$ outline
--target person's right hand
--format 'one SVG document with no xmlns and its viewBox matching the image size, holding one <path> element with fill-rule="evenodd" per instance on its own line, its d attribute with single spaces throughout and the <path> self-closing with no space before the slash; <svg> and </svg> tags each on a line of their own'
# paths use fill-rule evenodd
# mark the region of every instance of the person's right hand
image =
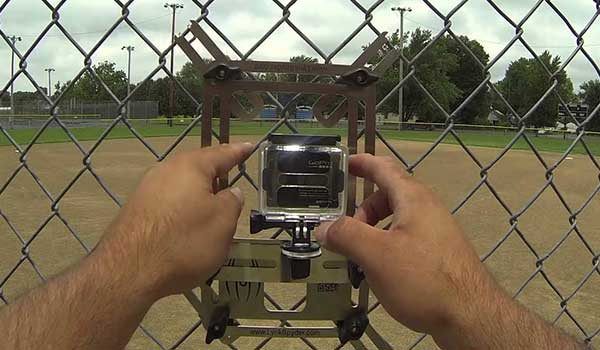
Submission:
<svg viewBox="0 0 600 350">
<path fill-rule="evenodd" d="M 433 335 L 438 343 L 444 343 L 443 334 L 447 329 L 455 324 L 467 322 L 467 311 L 477 307 L 479 298 L 483 303 L 503 295 L 500 291 L 464 235 L 462 229 L 446 208 L 432 191 L 411 177 L 392 159 L 364 154 L 351 157 L 349 173 L 376 183 L 378 190 L 364 201 L 353 218 L 345 217 L 330 225 L 323 225 L 316 232 L 317 239 L 328 249 L 346 256 L 361 267 L 371 288 L 388 313 L 397 320 L 413 330 Z M 393 214 L 389 230 L 379 229 L 373 226 Z"/>
</svg>

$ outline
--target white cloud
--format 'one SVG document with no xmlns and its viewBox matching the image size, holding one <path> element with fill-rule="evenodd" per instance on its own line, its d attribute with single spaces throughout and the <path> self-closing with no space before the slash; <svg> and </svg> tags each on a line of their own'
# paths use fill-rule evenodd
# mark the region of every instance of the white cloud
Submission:
<svg viewBox="0 0 600 350">
<path fill-rule="evenodd" d="M 291 19 L 328 56 L 364 19 L 364 15 L 348 0 L 299 0 L 290 7 Z M 216 0 L 208 7 L 209 19 L 219 27 L 242 53 L 246 53 L 263 34 L 281 18 L 283 11 L 271 0 Z M 85 51 L 89 52 L 121 15 L 122 9 L 113 1 L 68 0 L 59 11 L 61 23 Z M 454 32 L 480 41 L 493 58 L 514 35 L 514 30 L 486 1 L 471 0 L 451 18 Z M 52 65 L 56 70 L 52 81 L 65 81 L 71 79 L 83 68 L 84 58 L 57 28 L 52 28 L 33 50 L 27 61 L 27 69 L 42 86 L 46 85 L 47 76 L 43 69 Z M 124 45 L 134 45 L 132 82 L 143 80 L 158 64 L 158 56 L 125 24 L 121 24 L 111 36 L 91 55 L 94 63 L 106 60 L 114 61 L 120 69 L 126 70 L 127 56 L 120 48 Z M 544 3 L 524 25 L 524 37 L 539 54 L 546 49 L 566 59 L 576 47 L 576 38 L 548 5 Z M 0 14 L 0 28 L 6 35 L 20 35 L 24 40 L 17 45 L 25 53 L 37 37 L 52 20 L 52 12 L 40 1 L 20 1 L 12 0 Z M 170 14 L 161 1 L 137 0 L 129 8 L 129 18 L 160 51 L 164 50 L 170 43 Z M 398 15 L 389 10 L 393 5 L 411 6 L 414 11 L 406 15 L 405 29 L 411 31 L 418 27 L 426 27 L 437 33 L 443 26 L 443 20 L 421 0 L 396 1 L 387 0 L 374 11 L 373 23 L 379 30 L 391 32 L 398 28 Z M 289 28 L 284 22 L 273 35 L 250 56 L 254 59 L 286 60 L 291 56 L 303 54 L 319 57 L 317 53 Z M 596 10 L 594 0 L 552 0 L 554 4 L 566 15 L 576 31 L 582 31 Z M 337 63 L 350 63 L 360 52 L 362 46 L 375 38 L 375 34 L 367 27 L 332 60 Z M 567 69 L 576 85 L 598 76 L 584 57 L 579 54 Z M 505 13 L 518 23 L 537 1 L 533 0 L 504 0 L 497 1 Z M 501 79 L 508 64 L 519 57 L 531 55 L 519 44 L 515 44 L 492 69 L 493 79 Z M 190 20 L 200 15 L 201 9 L 191 0 L 179 0 L 185 7 L 177 13 L 176 32 L 184 31 Z M 586 46 L 592 57 L 600 57 L 600 24 L 595 24 L 584 37 Z M 0 77 L 0 86 L 6 85 L 10 71 L 10 51 L 6 43 L 0 42 Z M 448 14 L 459 1 L 431 0 L 432 4 L 444 14 Z M 203 24 L 225 53 L 234 58 L 236 54 L 216 33 Z M 15 90 L 32 90 L 31 84 L 22 75 L 15 85 Z M 176 66 L 181 67 L 188 59 L 178 50 L 176 56 Z M 361 4 L 367 9 L 373 1 L 361 0 Z"/>
</svg>

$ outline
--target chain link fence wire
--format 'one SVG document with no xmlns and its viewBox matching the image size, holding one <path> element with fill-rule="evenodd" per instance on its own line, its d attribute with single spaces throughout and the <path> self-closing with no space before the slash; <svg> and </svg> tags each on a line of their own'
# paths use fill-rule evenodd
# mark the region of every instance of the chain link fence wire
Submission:
<svg viewBox="0 0 600 350">
<path fill-rule="evenodd" d="M 62 122 L 69 127 L 103 127 L 119 113 L 117 106 L 113 103 L 72 103 L 65 105 L 61 105 L 57 111 L 60 116 Z M 7 129 L 39 129 L 46 121 L 50 108 L 39 104 L 32 103 L 14 106 L 14 112 L 9 109 L 0 113 L 0 123 Z M 159 110 L 159 106 L 157 101 L 134 101 L 129 104 L 130 116 L 129 118 L 135 120 L 143 120 L 149 122 L 160 117 Z M 50 128 L 57 126 L 53 123 L 48 126 Z"/>
<path fill-rule="evenodd" d="M 590 4 L 588 23 L 579 31 L 561 10 L 558 0 L 536 0 L 522 18 L 514 18 L 504 11 L 500 1 L 484 0 L 503 23 L 514 30 L 514 35 L 497 55 L 485 63 L 463 42 L 455 28 L 453 20 L 477 0 L 461 0 L 448 12 L 441 11 L 432 1 L 420 0 L 419 4 L 425 5 L 444 25 L 422 51 L 411 57 L 401 56 L 407 70 L 405 77 L 378 104 L 378 109 L 403 86 L 413 83 L 445 119 L 444 127 L 435 141 L 417 150 L 412 146 L 390 140 L 382 130 L 378 131 L 378 152 L 392 155 L 412 174 L 419 176 L 421 169 L 441 169 L 443 163 L 435 152 L 449 152 L 444 143 L 450 140 L 476 178 L 474 185 L 461 186 L 459 177 L 456 186 L 467 190 L 456 194 L 452 212 L 461 218 L 462 212 L 490 210 L 502 220 L 505 231 L 490 236 L 494 243 L 481 245 L 478 236 L 473 237 L 482 254 L 482 259 L 517 298 L 543 314 L 549 321 L 564 327 L 589 344 L 599 344 L 600 320 L 598 313 L 600 300 L 600 252 L 597 247 L 600 224 L 588 225 L 600 191 L 600 164 L 586 137 L 586 128 L 599 112 L 600 106 L 596 106 L 584 121 L 571 116 L 578 129 L 566 150 L 552 155 L 539 151 L 533 136 L 527 130 L 528 118 L 552 95 L 566 106 L 566 99 L 558 91 L 558 76 L 576 57 L 583 57 L 592 67 L 595 79 L 600 77 L 600 69 L 584 39 L 594 26 L 600 13 L 600 3 Z M 191 134 L 199 125 L 202 103 L 176 79 L 166 62 L 175 45 L 160 49 L 130 18 L 136 1 L 114 1 L 121 14 L 91 49 L 86 50 L 61 22 L 61 11 L 68 0 L 52 3 L 46 0 L 40 0 L 48 10 L 49 22 L 29 47 L 21 48 L 13 43 L 0 24 L 0 38 L 16 55 L 19 69 L 1 86 L 0 97 L 10 91 L 10 86 L 18 79 L 27 79 L 50 107 L 46 112 L 47 116 L 28 143 L 20 144 L 11 135 L 11 130 L 0 124 L 0 135 L 9 141 L 14 158 L 1 165 L 7 175 L 0 183 L 0 199 L 19 183 L 18 178 L 26 176 L 31 189 L 50 206 L 42 217 L 33 217 L 25 211 L 17 220 L 6 202 L 0 202 L 0 232 L 5 242 L 10 236 L 18 252 L 0 248 L 0 260 L 11 260 L 0 271 L 0 304 L 9 304 L 16 296 L 8 293 L 12 280 L 25 271 L 42 283 L 51 275 L 44 272 L 44 265 L 53 263 L 46 257 L 36 257 L 31 248 L 49 226 L 58 225 L 68 232 L 70 247 L 89 254 L 94 242 L 75 219 L 65 214 L 61 204 L 82 182 L 99 189 L 119 208 L 125 191 L 112 178 L 110 185 L 95 167 L 95 160 L 111 158 L 101 152 L 114 128 L 126 128 L 137 141 L 135 146 L 156 161 L 162 161 L 191 138 Z M 140 87 L 160 72 L 164 73 L 197 108 L 195 117 L 174 140 L 164 141 L 160 151 L 156 142 L 144 138 L 124 113 L 128 102 Z M 329 53 L 313 41 L 292 18 L 294 10 L 303 6 L 300 0 L 269 2 L 282 12 L 269 29 L 244 53 L 211 18 L 211 8 L 217 1 L 192 0 L 201 14 L 194 20 L 207 28 L 241 60 L 250 60 L 255 52 L 279 29 L 286 26 L 311 48 L 322 62 L 331 63 L 364 31 L 378 36 L 382 33 L 373 22 L 375 11 L 396 4 L 389 1 L 377 0 L 368 5 L 356 0 L 344 1 L 346 11 L 357 11 L 364 19 Z M 450 36 L 472 60 L 485 77 L 456 110 L 445 110 L 420 79 L 417 63 L 440 39 Z M 126 98 L 118 98 L 93 68 L 95 54 L 115 33 L 118 26 L 128 26 L 157 57 L 157 65 Z M 456 127 L 456 116 L 482 91 L 487 90 L 498 95 L 504 105 L 515 117 L 516 132 L 502 150 L 484 152 L 467 144 L 462 133 Z M 110 123 L 94 142 L 81 142 L 61 119 L 60 104 L 67 93 L 85 73 L 92 75 L 112 98 L 117 107 Z M 184 349 L 200 346 L 203 335 L 202 321 L 180 297 L 153 307 L 159 315 L 154 320 L 144 320 L 130 348 L 159 349 Z M 493 83 L 491 71 L 508 52 L 519 43 L 544 70 L 550 87 L 526 113 L 518 113 Z M 53 100 L 45 95 L 45 91 L 29 70 L 28 60 L 52 28 L 58 29 L 81 56 L 83 65 L 64 91 Z M 540 53 L 524 39 L 526 25 L 543 5 L 553 11 L 571 34 L 575 46 L 558 70 L 551 70 L 540 58 Z M 77 154 L 71 177 L 51 186 L 45 184 L 49 174 L 41 174 L 30 160 L 45 147 L 37 143 L 50 126 L 63 131 Z M 404 330 L 387 316 L 376 300 L 372 299 L 371 314 L 376 327 L 395 347 L 413 349 L 434 348 L 430 338 Z M 586 175 L 594 178 L 582 199 L 575 205 L 569 192 L 582 174 L 573 174 L 566 180 L 563 174 L 568 163 L 575 156 L 586 165 Z M 534 172 L 543 178 L 524 202 L 517 201 L 506 193 L 506 188 L 519 193 L 519 181 L 493 175 L 496 169 L 526 177 L 525 172 Z M 561 213 L 560 235 L 541 232 L 544 223 L 531 224 L 530 212 L 538 212 L 537 205 Z M 231 185 L 243 183 L 256 189 L 255 177 L 244 164 L 231 181 Z M 249 348 L 282 347 L 280 340 L 263 339 L 256 343 L 240 343 L 230 348 Z M 517 165 L 514 150 L 516 143 L 525 143 L 527 150 L 526 166 Z M 294 343 L 311 349 L 341 347 L 302 338 L 302 343 Z M 299 130 L 284 117 L 275 123 L 268 134 L 288 127 L 293 133 Z M 173 330 L 166 325 L 174 318 L 186 318 L 187 326 Z M 269 93 L 270 103 L 286 111 L 295 99 L 284 105 Z M 285 307 L 269 294 L 268 301 L 276 310 Z M 18 222 L 24 217 L 37 224 L 24 229 Z M 0 5 L 0 16 L 12 1 L 4 0 Z M 511 265 L 505 271 L 494 266 L 504 264 Z M 484 224 L 477 228 L 483 233 L 489 228 Z M 559 264 L 559 273 L 547 266 Z M 301 301 L 289 304 L 295 309 L 301 306 Z M 540 309 L 536 302 L 549 306 L 547 310 Z M 259 79 L 256 75 L 248 74 L 249 79 Z M 558 262 L 553 261 L 554 256 L 562 256 Z M 578 247 L 567 251 L 566 245 Z M 533 295 L 527 296 L 528 290 L 534 290 Z M 172 310 L 184 310 L 183 315 Z"/>
<path fill-rule="evenodd" d="M 58 112 L 61 116 L 74 118 L 75 117 L 85 117 L 103 119 L 112 118 L 119 113 L 114 103 L 100 103 L 77 101 L 68 101 L 59 106 Z M 27 117 L 41 117 L 49 113 L 49 106 L 41 103 L 24 103 L 20 104 L 15 104 L 13 111 L 10 107 L 5 110 L 0 112 L 0 118 L 5 118 L 12 115 Z M 159 106 L 157 101 L 130 101 L 130 118 L 141 119 L 157 118 L 160 116 L 159 111 Z"/>
</svg>

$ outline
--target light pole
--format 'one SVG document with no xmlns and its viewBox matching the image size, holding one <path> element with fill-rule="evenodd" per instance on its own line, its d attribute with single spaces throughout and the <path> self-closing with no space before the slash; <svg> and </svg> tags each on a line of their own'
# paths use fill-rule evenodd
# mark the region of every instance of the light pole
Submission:
<svg viewBox="0 0 600 350">
<path fill-rule="evenodd" d="M 169 81 L 169 103 L 168 122 L 169 126 L 173 126 L 174 108 L 175 101 L 174 92 L 174 83 L 171 78 Z M 171 40 L 172 45 L 175 41 L 175 28 L 176 10 L 184 8 L 183 4 L 175 3 L 165 3 L 163 8 L 171 8 L 172 12 L 172 17 Z M 174 73 L 174 46 L 171 51 L 170 70 L 173 75 Z"/>
<path fill-rule="evenodd" d="M 399 67 L 399 81 L 401 82 L 404 78 L 404 62 L 402 58 L 404 51 L 404 16 L 405 12 L 412 12 L 412 9 L 409 7 L 393 7 L 391 11 L 399 12 L 400 16 L 400 45 L 401 57 Z M 399 123 L 399 128 L 402 129 L 403 120 L 404 114 L 403 115 L 404 105 L 403 98 L 404 88 L 402 85 L 399 90 Z"/>
<path fill-rule="evenodd" d="M 49 99 L 50 98 L 52 98 L 52 93 L 51 76 L 52 72 L 53 72 L 57 71 L 53 68 L 46 68 L 45 71 L 48 72 L 48 91 L 47 91 Z"/>
<path fill-rule="evenodd" d="M 14 97 L 14 80 L 11 84 L 10 96 L 11 114 L 13 115 L 15 114 Z M 11 65 L 11 74 L 10 78 L 11 80 L 14 76 L 15 53 L 15 50 L 12 50 Z M 15 47 L 17 41 L 22 41 L 22 37 L 13 35 L 7 38 L 12 42 L 14 48 L 14 45 Z M 9 125 L 11 121 L 12 120 L 9 120 Z"/>
<path fill-rule="evenodd" d="M 131 46 L 124 46 L 123 45 L 122 50 L 127 50 L 128 52 L 128 64 L 127 83 L 127 96 L 129 96 L 131 91 L 131 59 L 132 51 L 134 51 L 135 47 L 130 45 Z M 131 117 L 130 116 L 130 98 L 127 103 L 127 118 Z"/>
</svg>

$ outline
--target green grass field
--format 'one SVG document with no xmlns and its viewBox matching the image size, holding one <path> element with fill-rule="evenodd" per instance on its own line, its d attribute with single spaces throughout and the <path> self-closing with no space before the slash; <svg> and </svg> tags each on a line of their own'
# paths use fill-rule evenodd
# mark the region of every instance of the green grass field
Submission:
<svg viewBox="0 0 600 350">
<path fill-rule="evenodd" d="M 457 130 L 464 143 L 469 146 L 503 148 L 510 142 L 515 135 L 512 131 L 465 131 Z M 139 123 L 132 121 L 137 132 L 145 137 L 172 137 L 180 135 L 185 129 L 187 124 L 177 124 L 172 127 L 162 124 L 149 124 L 145 122 Z M 441 135 L 441 130 L 431 131 L 408 131 L 381 130 L 381 133 L 390 140 L 402 140 L 432 143 Z M 552 136 L 537 136 L 530 134 L 530 138 L 539 151 L 564 153 L 573 142 L 571 139 L 564 140 L 560 137 Z M 273 124 L 269 122 L 234 122 L 231 126 L 231 135 L 261 135 L 270 130 Z M 80 141 L 93 141 L 98 139 L 105 130 L 105 127 L 74 127 L 70 129 L 73 135 Z M 68 142 L 69 138 L 62 129 L 53 127 L 45 130 L 36 143 L 57 143 Z M 12 129 L 8 131 L 12 138 L 20 145 L 28 145 L 38 130 L 36 129 Z M 313 126 L 300 126 L 299 130 L 304 133 L 321 134 L 345 134 L 345 130 L 321 128 Z M 120 125 L 113 129 L 106 139 L 125 139 L 135 137 L 127 127 Z M 594 135 L 586 136 L 586 142 L 594 155 L 600 155 L 600 137 Z M 529 149 L 527 143 L 522 138 L 515 144 L 514 149 Z M 10 145 L 9 140 L 0 132 L 0 146 Z M 450 135 L 442 141 L 447 144 L 457 144 L 456 140 Z M 572 153 L 579 154 L 584 153 L 584 148 L 579 143 Z M 188 135 L 199 135 L 200 131 L 199 127 L 195 127 Z M 278 131 L 284 133 L 289 132 L 288 127 L 282 126 Z"/>
</svg>

